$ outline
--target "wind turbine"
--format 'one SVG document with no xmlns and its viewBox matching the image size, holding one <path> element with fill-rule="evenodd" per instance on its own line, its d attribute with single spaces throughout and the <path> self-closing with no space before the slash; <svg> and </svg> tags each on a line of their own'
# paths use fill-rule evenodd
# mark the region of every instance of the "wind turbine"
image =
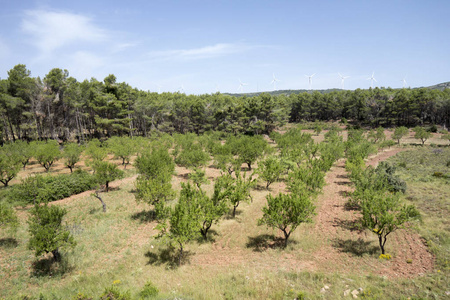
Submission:
<svg viewBox="0 0 450 300">
<path fill-rule="evenodd" d="M 373 72 L 371 77 L 367 78 L 367 80 L 371 80 L 371 88 L 373 88 L 373 84 L 374 80 L 376 83 L 377 81 L 374 77 L 374 72 Z"/>
<path fill-rule="evenodd" d="M 341 79 L 341 87 L 343 91 L 344 89 L 344 81 L 345 79 L 351 77 L 349 76 L 344 76 L 339 73 L 338 74 Z"/>
<path fill-rule="evenodd" d="M 274 73 L 273 72 L 273 79 L 270 84 L 272 85 L 273 83 L 274 88 L 274 92 L 276 89 L 276 82 L 281 81 L 275 77 Z"/>
<path fill-rule="evenodd" d="M 407 77 L 405 76 L 406 77 L 401 80 L 403 84 L 403 88 L 406 88 L 407 83 L 405 78 Z"/>
<path fill-rule="evenodd" d="M 178 92 L 182 93 L 186 92 L 184 90 L 184 84 L 181 84 L 181 85 L 178 90 Z"/>
<path fill-rule="evenodd" d="M 249 85 L 246 83 L 244 83 L 240 81 L 242 80 L 238 79 L 239 80 L 239 84 L 238 91 L 241 91 L 239 92 L 243 93 L 243 87 Z"/>
<path fill-rule="evenodd" d="M 162 93 L 161 92 L 161 85 L 160 84 L 156 84 L 158 88 L 158 94 Z"/>
<path fill-rule="evenodd" d="M 304 76 L 308 77 L 309 81 L 309 90 L 311 90 L 312 80 L 312 78 L 316 73 L 313 74 L 309 76 L 307 75 Z"/>
</svg>

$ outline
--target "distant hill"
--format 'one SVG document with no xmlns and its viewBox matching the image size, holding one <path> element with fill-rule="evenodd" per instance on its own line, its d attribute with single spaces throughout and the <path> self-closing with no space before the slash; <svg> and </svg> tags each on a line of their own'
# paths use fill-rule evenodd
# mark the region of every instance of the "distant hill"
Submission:
<svg viewBox="0 0 450 300">
<path fill-rule="evenodd" d="M 441 90 L 441 91 L 447 88 L 450 88 L 450 82 L 445 82 L 443 83 L 438 84 L 431 86 L 427 87 L 427 88 L 431 89 L 435 90 L 433 89 Z"/>
<path fill-rule="evenodd" d="M 263 93 L 265 93 L 269 94 L 273 96 L 285 95 L 289 96 L 291 94 L 298 94 L 306 92 L 318 92 L 323 94 L 330 93 L 336 91 L 342 91 L 342 89 L 333 89 L 319 90 L 315 90 L 309 91 L 311 90 L 300 89 L 302 90 L 284 90 L 268 91 L 249 93 L 225 93 L 223 94 L 237 97 L 241 97 L 244 96 L 251 97 L 259 95 Z M 442 91 L 443 90 L 447 88 L 450 88 L 450 82 L 445 82 L 443 83 L 442 83 L 427 87 L 425 88 L 432 89 L 437 89 Z"/>
</svg>

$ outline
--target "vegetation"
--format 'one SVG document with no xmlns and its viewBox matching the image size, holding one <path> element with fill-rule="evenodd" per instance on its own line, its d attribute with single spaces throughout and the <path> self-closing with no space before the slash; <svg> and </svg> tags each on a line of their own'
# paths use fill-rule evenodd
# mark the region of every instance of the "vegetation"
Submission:
<svg viewBox="0 0 450 300">
<path fill-rule="evenodd" d="M 53 163 L 60 158 L 61 154 L 59 150 L 59 144 L 54 140 L 49 140 L 45 142 L 33 142 L 35 143 L 34 148 L 35 151 L 34 156 L 36 159 L 45 169 L 48 172 Z"/>
<path fill-rule="evenodd" d="M 95 178 L 97 182 L 101 185 L 105 185 L 105 189 L 107 193 L 109 189 L 109 183 L 114 180 L 122 178 L 124 174 L 123 171 L 118 169 L 117 165 L 114 164 L 110 162 L 102 161 L 98 161 L 93 164 L 93 168 L 95 173 Z"/>
<path fill-rule="evenodd" d="M 80 146 L 74 143 L 68 143 L 64 148 L 64 152 L 63 150 L 62 156 L 65 161 L 65 165 L 69 168 L 71 173 L 73 172 L 73 169 L 76 163 L 80 162 L 80 156 L 84 149 Z"/>
<path fill-rule="evenodd" d="M 5 185 L 3 186 L 8 186 L 8 184 L 12 179 L 16 177 L 22 165 L 20 158 L 15 151 L 14 146 L 10 144 L 0 147 L 0 181 Z"/>
<path fill-rule="evenodd" d="M 28 221 L 30 235 L 30 239 L 28 242 L 28 248 L 35 251 L 35 256 L 37 257 L 44 253 L 52 253 L 54 261 L 58 262 L 61 261 L 61 255 L 60 250 L 64 248 L 70 248 L 75 246 L 76 244 L 72 236 L 68 230 L 63 227 L 62 222 L 63 217 L 66 215 L 67 211 L 64 209 L 54 205 L 50 206 L 46 203 L 43 205 L 36 204 L 30 213 L 30 217 Z"/>
<path fill-rule="evenodd" d="M 286 247 L 291 233 L 302 223 L 311 221 L 315 208 L 307 191 L 302 192 L 304 193 L 279 194 L 274 197 L 269 194 L 267 197 L 267 205 L 263 209 L 264 216 L 258 220 L 258 225 L 266 225 L 270 227 L 276 228 L 282 231 L 284 235 L 284 247 Z"/>
</svg>

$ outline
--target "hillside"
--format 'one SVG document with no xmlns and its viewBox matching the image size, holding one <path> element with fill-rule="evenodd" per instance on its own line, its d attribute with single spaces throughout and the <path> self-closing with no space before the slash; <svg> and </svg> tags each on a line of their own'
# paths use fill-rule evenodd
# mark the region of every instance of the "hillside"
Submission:
<svg viewBox="0 0 450 300">
<path fill-rule="evenodd" d="M 344 91 L 341 89 L 332 89 L 318 90 L 314 90 L 310 91 L 305 89 L 301 89 L 299 90 L 282 90 L 270 91 L 266 91 L 251 93 L 225 93 L 223 94 L 237 97 L 241 97 L 244 96 L 251 97 L 259 95 L 263 93 L 265 93 L 269 94 L 273 96 L 285 95 L 289 96 L 291 94 L 298 94 L 306 92 L 318 92 L 322 94 L 325 94 L 337 91 Z M 424 87 L 433 90 L 438 90 L 442 91 L 447 88 L 450 88 L 450 81 L 448 82 L 440 83 L 432 86 L 426 87 Z M 416 89 L 418 88 L 414 88 L 412 89 Z M 384 89 L 383 86 L 382 89 Z"/>
</svg>

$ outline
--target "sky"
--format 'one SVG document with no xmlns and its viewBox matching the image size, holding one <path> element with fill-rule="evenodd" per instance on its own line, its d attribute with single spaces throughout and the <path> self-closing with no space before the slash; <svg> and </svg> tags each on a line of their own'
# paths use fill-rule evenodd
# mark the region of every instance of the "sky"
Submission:
<svg viewBox="0 0 450 300">
<path fill-rule="evenodd" d="M 405 78 L 407 87 L 429 86 L 450 80 L 450 17 L 450 0 L 367 1 L 363 0 L 344 1 L 188 0 L 180 1 L 164 0 L 92 1 L 0 0 L 0 79 L 8 78 L 8 71 L 18 64 L 25 64 L 33 77 L 44 77 L 53 68 L 68 69 L 69 75 L 80 81 L 94 77 L 100 81 L 110 74 L 114 74 L 119 82 L 125 82 L 141 90 L 157 92 L 183 92 L 187 94 L 236 93 L 242 87 L 244 92 L 255 92 L 291 89 L 309 89 L 308 75 L 313 75 L 311 89 L 342 88 L 342 81 L 338 74 L 345 76 L 344 89 L 370 88 L 372 81 L 367 79 L 374 75 L 373 86 L 401 88 Z M 274 77 L 279 81 L 271 85 Z"/>
</svg>

